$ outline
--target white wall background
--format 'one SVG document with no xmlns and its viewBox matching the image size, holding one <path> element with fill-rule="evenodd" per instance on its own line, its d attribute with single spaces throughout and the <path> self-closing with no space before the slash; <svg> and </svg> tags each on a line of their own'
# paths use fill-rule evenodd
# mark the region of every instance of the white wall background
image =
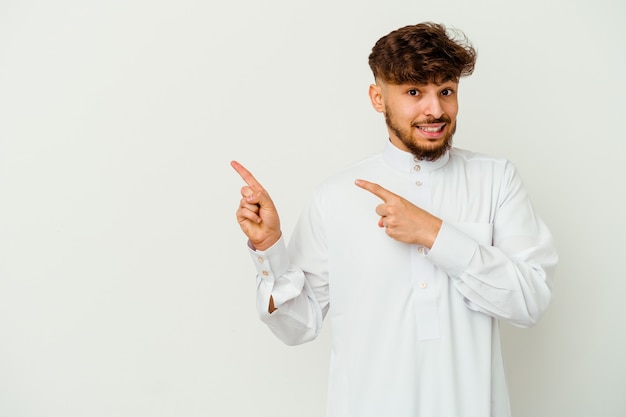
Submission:
<svg viewBox="0 0 626 417">
<path fill-rule="evenodd" d="M 554 232 L 561 258 L 555 304 L 539 325 L 527 331 L 504 326 L 504 343 L 515 417 L 626 417 L 626 276 L 622 265 L 626 246 L 624 216 L 624 126 L 626 3 L 620 0 L 438 1 L 367 0 L 269 1 L 130 0 L 90 1 L 0 0 L 0 417 L 155 417 L 324 416 L 329 339 L 326 329 L 318 340 L 300 347 L 283 347 L 258 320 L 254 308 L 254 272 L 234 216 L 242 183 L 228 163 L 233 158 L 247 165 L 275 196 L 287 235 L 312 188 L 325 176 L 380 149 L 386 140 L 383 119 L 369 107 L 367 87 L 371 80 L 366 58 L 375 40 L 395 28 L 427 19 L 463 29 L 480 51 L 476 74 L 462 82 L 457 146 L 511 158 L 521 170 L 536 206 Z"/>
</svg>

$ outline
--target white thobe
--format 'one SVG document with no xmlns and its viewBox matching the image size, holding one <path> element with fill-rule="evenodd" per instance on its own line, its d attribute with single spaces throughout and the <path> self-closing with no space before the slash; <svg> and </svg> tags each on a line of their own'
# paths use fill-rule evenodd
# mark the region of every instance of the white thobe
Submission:
<svg viewBox="0 0 626 417">
<path fill-rule="evenodd" d="M 328 398 L 328 417 L 510 417 L 509 400 L 500 346 L 499 319 L 524 328 L 535 324 L 551 302 L 553 273 L 558 260 L 549 231 L 534 210 L 517 171 L 509 161 L 454 148 L 435 162 L 420 161 L 388 142 L 382 154 L 360 161 L 322 183 L 303 213 L 287 246 L 283 238 L 265 252 L 250 250 L 258 272 L 257 308 L 262 319 L 285 344 L 299 344 L 317 337 L 325 317 L 331 324 L 332 346 Z M 375 182 L 444 220 L 432 249 L 392 240 L 379 225 L 375 208 L 382 200 L 354 184 L 355 178 Z M 268 314 L 270 294 L 278 310 Z"/>
</svg>

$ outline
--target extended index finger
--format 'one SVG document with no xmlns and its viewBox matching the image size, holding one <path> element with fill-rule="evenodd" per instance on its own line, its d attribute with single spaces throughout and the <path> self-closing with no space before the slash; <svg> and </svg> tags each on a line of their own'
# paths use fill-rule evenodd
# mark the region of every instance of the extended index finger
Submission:
<svg viewBox="0 0 626 417">
<path fill-rule="evenodd" d="M 370 182 L 365 180 L 357 179 L 355 182 L 356 185 L 363 189 L 367 190 L 381 199 L 386 203 L 391 198 L 397 197 L 397 195 L 386 189 L 378 184 Z"/>
<path fill-rule="evenodd" d="M 237 172 L 246 183 L 250 187 L 258 191 L 264 190 L 263 186 L 257 181 L 250 171 L 249 171 L 242 165 L 236 161 L 231 161 L 231 165 Z"/>
</svg>

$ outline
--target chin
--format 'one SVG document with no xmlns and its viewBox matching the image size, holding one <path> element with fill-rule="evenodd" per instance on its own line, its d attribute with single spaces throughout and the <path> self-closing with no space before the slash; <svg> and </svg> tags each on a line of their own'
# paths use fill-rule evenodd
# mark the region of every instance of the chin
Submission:
<svg viewBox="0 0 626 417">
<path fill-rule="evenodd" d="M 415 143 L 416 142 L 408 143 L 404 143 L 410 152 L 417 158 L 421 160 L 434 161 L 438 159 L 446 153 L 452 146 L 452 135 L 447 135 L 447 136 L 434 142 L 434 143 L 430 141 L 425 144 Z"/>
</svg>

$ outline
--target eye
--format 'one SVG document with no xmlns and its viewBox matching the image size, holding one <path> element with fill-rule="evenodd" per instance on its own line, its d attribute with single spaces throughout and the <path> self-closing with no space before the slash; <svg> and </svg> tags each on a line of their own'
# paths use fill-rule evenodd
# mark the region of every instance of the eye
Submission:
<svg viewBox="0 0 626 417">
<path fill-rule="evenodd" d="M 441 95 L 446 96 L 450 96 L 454 94 L 454 91 L 452 89 L 448 88 L 446 89 L 444 89 L 441 93 Z"/>
<path fill-rule="evenodd" d="M 414 89 L 412 89 L 408 91 L 408 94 L 412 96 L 417 96 L 419 94 L 418 90 Z"/>
</svg>

